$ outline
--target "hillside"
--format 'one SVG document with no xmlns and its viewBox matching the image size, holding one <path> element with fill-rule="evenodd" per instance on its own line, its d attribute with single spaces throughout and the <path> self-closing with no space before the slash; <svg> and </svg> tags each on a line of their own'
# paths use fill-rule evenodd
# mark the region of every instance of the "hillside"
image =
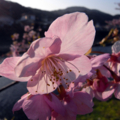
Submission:
<svg viewBox="0 0 120 120">
<path fill-rule="evenodd" d="M 111 15 L 97 10 L 85 8 L 86 7 L 70 7 L 65 9 L 50 11 L 46 11 L 32 8 L 28 7 L 25 7 L 17 3 L 4 0 L 0 0 L 0 20 L 2 17 L 6 17 L 5 19 L 9 18 L 7 19 L 13 20 L 13 24 L 9 25 L 5 25 L 7 24 L 2 25 L 3 23 L 0 22 L 0 42 L 1 40 L 0 48 L 0 52 L 8 51 L 9 50 L 8 45 L 9 47 L 12 42 L 10 35 L 11 36 L 14 32 L 20 33 L 22 39 L 22 35 L 24 31 L 24 25 L 29 23 L 27 22 L 29 21 L 20 21 L 22 15 L 34 15 L 35 17 L 34 25 L 35 23 L 37 27 L 38 26 L 40 25 L 43 31 L 42 30 L 41 37 L 45 36 L 44 35 L 44 31 L 46 31 L 51 23 L 53 21 L 58 17 L 67 13 L 75 12 L 77 11 L 81 12 L 85 12 L 88 16 L 90 21 L 92 19 L 93 19 L 95 26 L 97 22 L 100 26 L 104 26 L 106 24 L 105 21 L 107 20 L 111 20 L 115 18 L 116 19 L 120 17 L 120 15 L 111 16 L 113 15 Z M 96 33 L 96 40 L 100 40 L 107 35 L 107 31 L 100 31 Z M 4 20 L 3 21 L 4 23 Z M 18 22 L 19 21 L 21 22 Z"/>
<path fill-rule="evenodd" d="M 78 11 L 81 12 L 85 12 L 89 17 L 89 19 L 93 19 L 95 23 L 101 23 L 99 24 L 104 25 L 106 20 L 111 20 L 115 18 L 119 18 L 120 16 L 120 15 L 111 16 L 113 15 L 111 15 L 97 10 L 85 8 L 86 7 L 71 7 L 64 9 L 52 11 L 50 12 L 51 11 L 46 11 L 30 8 L 28 6 L 28 8 L 21 5 L 17 3 L 12 2 L 3 0 L 0 0 L 0 16 L 9 16 L 16 20 L 20 18 L 22 14 L 33 14 L 37 17 L 40 18 L 44 18 L 53 19 L 53 20 L 59 16 L 63 15 L 64 14 Z"/>
<path fill-rule="evenodd" d="M 94 21 L 94 23 L 98 23 L 102 25 L 105 25 L 105 21 L 107 20 L 111 20 L 115 18 L 119 18 L 120 16 L 120 15 L 117 15 L 113 16 L 109 14 L 102 12 L 98 10 L 85 8 L 86 7 L 71 7 L 61 10 L 52 11 L 52 13 L 54 13 L 60 16 L 61 15 L 66 14 L 64 13 L 69 13 L 79 11 L 80 12 L 84 12 L 88 15 L 89 19 L 93 19 Z"/>
<path fill-rule="evenodd" d="M 0 16 L 9 16 L 16 20 L 20 18 L 22 14 L 33 14 L 38 17 L 40 18 L 41 17 L 47 17 L 52 16 L 54 19 L 54 14 L 50 12 L 36 9 L 30 8 L 28 6 L 28 8 L 21 5 L 17 3 L 12 2 L 3 0 L 0 0 Z"/>
</svg>

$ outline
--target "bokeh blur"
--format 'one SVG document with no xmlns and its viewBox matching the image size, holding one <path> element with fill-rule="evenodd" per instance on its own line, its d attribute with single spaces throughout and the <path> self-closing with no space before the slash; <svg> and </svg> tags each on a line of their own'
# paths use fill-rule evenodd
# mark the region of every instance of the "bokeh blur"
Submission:
<svg viewBox="0 0 120 120">
<path fill-rule="evenodd" d="M 94 21 L 95 28 L 96 30 L 96 34 L 95 38 L 94 45 L 99 44 L 97 43 L 107 47 L 102 48 L 99 46 L 93 48 L 94 51 L 99 50 L 103 52 L 111 52 L 111 48 L 110 47 L 111 43 L 116 41 L 120 39 L 120 35 L 119 37 L 118 33 L 120 30 L 120 5 L 119 0 L 107 0 L 105 1 L 101 0 L 100 2 L 93 0 L 84 0 L 84 2 L 81 0 L 70 0 L 65 1 L 61 0 L 61 2 L 57 0 L 56 1 L 52 0 L 43 2 L 42 0 L 35 0 L 32 2 L 27 1 L 29 0 L 23 0 L 19 1 L 15 0 L 0 0 L 0 62 L 2 62 L 5 57 L 16 56 L 22 55 L 29 47 L 30 43 L 39 38 L 44 37 L 44 33 L 48 28 L 53 21 L 58 17 L 67 13 L 75 12 L 79 11 L 80 12 L 84 12 L 88 15 L 89 19 Z M 12 108 L 15 103 L 23 94 L 27 92 L 26 85 L 26 83 L 19 83 L 3 90 L 2 89 L 9 84 L 13 82 L 3 77 L 1 78 L 0 79 L 0 120 L 27 120 L 27 118 L 23 112 L 22 110 L 17 112 L 14 115 L 12 112 Z M 101 103 L 95 100 L 95 110 L 93 111 L 98 111 L 90 114 L 85 117 L 86 116 L 78 116 L 77 120 L 81 119 L 82 120 L 109 120 L 107 119 L 114 120 L 120 120 L 120 117 L 119 112 L 114 112 L 119 110 L 116 105 L 115 108 L 111 110 L 113 111 L 110 110 L 111 105 L 113 107 L 118 101 L 114 98 L 113 97 L 112 101 L 108 101 L 109 105 L 107 102 L 102 103 L 103 106 L 101 111 Z M 104 43 L 109 39 L 108 44 Z M 104 110 L 108 110 L 109 114 Z M 115 114 L 111 116 L 110 117 L 111 114 Z M 106 109 L 107 107 L 110 109 Z M 116 117 L 113 116 L 116 115 Z M 120 104 L 119 102 L 118 105 Z M 112 42 L 111 41 L 112 38 Z"/>
</svg>

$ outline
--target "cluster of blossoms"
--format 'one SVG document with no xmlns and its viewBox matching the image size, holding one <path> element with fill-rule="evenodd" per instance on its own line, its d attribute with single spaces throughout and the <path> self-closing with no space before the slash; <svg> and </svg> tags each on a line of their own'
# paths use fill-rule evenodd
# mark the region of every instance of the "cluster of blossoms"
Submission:
<svg viewBox="0 0 120 120">
<path fill-rule="evenodd" d="M 114 19 L 111 21 L 106 21 L 106 23 L 110 26 L 119 26 L 120 28 L 120 18 L 118 19 Z"/>
<path fill-rule="evenodd" d="M 118 44 L 120 44 L 119 42 L 114 44 L 112 48 L 113 52 L 112 54 L 93 55 L 88 55 L 94 41 L 95 34 L 95 30 L 92 20 L 88 22 L 88 18 L 86 14 L 78 12 L 67 14 L 62 16 L 58 18 L 52 23 L 47 32 L 45 32 L 45 37 L 38 39 L 31 44 L 29 49 L 20 57 L 12 57 L 6 58 L 0 66 L 0 75 L 16 81 L 27 82 L 28 93 L 22 96 L 13 107 L 13 111 L 16 111 L 22 108 L 25 113 L 29 119 L 34 120 L 49 120 L 51 117 L 51 120 L 76 120 L 77 114 L 82 115 L 90 113 L 93 111 L 93 98 L 95 97 L 102 101 L 108 100 L 114 92 L 116 98 L 120 99 L 120 79 L 119 75 L 120 65 L 120 56 Z M 113 78 L 110 82 L 109 78 Z"/>
<path fill-rule="evenodd" d="M 118 19 L 114 19 L 110 21 L 105 21 L 109 26 L 116 27 L 120 27 L 120 18 Z M 115 3 L 119 6 L 115 9 L 117 10 L 120 10 L 120 3 Z"/>
<path fill-rule="evenodd" d="M 20 35 L 18 33 L 14 33 L 11 37 L 13 42 L 11 46 L 10 47 L 10 52 L 7 53 L 7 56 L 19 56 L 19 55 L 27 50 L 32 42 L 37 39 L 40 38 L 40 33 L 42 29 L 39 27 L 37 29 L 33 30 L 34 28 L 34 26 L 31 26 L 27 25 L 25 26 L 24 27 L 24 32 L 22 38 L 20 38 Z M 22 39 L 22 42 L 21 40 Z"/>
</svg>

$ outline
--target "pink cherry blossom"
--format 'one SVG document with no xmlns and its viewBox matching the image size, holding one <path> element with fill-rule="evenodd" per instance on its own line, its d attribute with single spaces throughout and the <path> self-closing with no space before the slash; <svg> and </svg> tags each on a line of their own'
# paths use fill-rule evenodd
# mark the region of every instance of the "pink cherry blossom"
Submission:
<svg viewBox="0 0 120 120">
<path fill-rule="evenodd" d="M 60 115 L 64 116 L 66 112 L 64 107 L 62 103 L 60 101 L 56 96 L 52 94 L 46 95 L 32 95 L 28 93 L 24 95 L 23 95 L 20 100 L 18 100 L 16 104 L 15 104 L 13 108 L 13 112 L 21 109 L 21 107 L 29 119 L 35 120 L 39 119 L 40 120 L 49 120 L 49 119 L 53 110 L 54 111 L 57 113 L 62 114 Z"/>
<path fill-rule="evenodd" d="M 27 39 L 28 35 L 29 34 L 25 33 L 23 35 L 23 39 Z"/>
<path fill-rule="evenodd" d="M 110 59 L 107 61 L 109 62 L 108 67 L 110 67 L 110 69 L 114 71 L 117 75 L 120 75 L 120 71 L 119 73 L 120 69 L 120 41 L 118 41 L 114 43 L 111 48 L 112 48 L 112 53 Z"/>
<path fill-rule="evenodd" d="M 109 60 L 108 59 L 109 65 L 109 66 L 111 69 L 112 70 L 117 74 L 119 75 L 120 65 L 120 52 L 116 53 L 112 53 L 112 54 Z"/>
<path fill-rule="evenodd" d="M 18 33 L 14 33 L 11 37 L 12 37 L 12 40 L 17 40 L 19 38 L 19 34 Z"/>
<path fill-rule="evenodd" d="M 98 98 L 96 99 L 103 101 L 107 101 L 110 97 L 111 99 L 113 92 L 114 94 L 114 90 L 115 89 L 111 88 L 112 83 L 107 80 L 107 77 L 106 79 L 104 75 L 98 82 L 97 80 L 97 84 L 95 80 L 92 87 L 94 93 L 93 93 L 95 98 Z M 108 92 L 107 93 L 107 94 L 104 93 Z"/>
<path fill-rule="evenodd" d="M 67 14 L 61 17 L 60 17 L 53 22 L 46 33 L 44 38 L 41 38 L 33 42 L 27 52 L 23 54 L 23 56 L 16 60 L 16 64 L 12 66 L 6 66 L 7 67 L 13 67 L 15 76 L 19 78 L 23 77 L 27 78 L 29 77 L 30 78 L 27 84 L 28 91 L 32 94 L 42 94 L 49 93 L 55 90 L 61 83 L 65 88 L 69 87 L 67 86 L 80 75 L 84 75 L 88 73 L 91 69 L 91 63 L 89 59 L 84 55 L 91 47 L 92 46 L 95 34 L 95 29 L 93 25 L 93 21 L 88 22 L 88 18 L 86 14 L 77 12 L 74 13 L 68 14 Z M 2 71 L 1 70 L 0 75 L 7 77 L 7 71 Z M 2 67 L 6 65 L 4 61 L 0 67 L 0 69 L 4 69 Z M 11 62 L 12 58 L 11 58 L 8 62 Z M 12 60 L 15 60 L 14 56 Z M 2 74 L 4 73 L 6 72 L 6 74 Z"/>
<path fill-rule="evenodd" d="M 114 94 L 117 99 L 120 99 L 120 77 L 116 75 L 116 73 L 111 70 L 106 66 L 104 67 L 108 70 L 109 70 L 110 73 L 114 80 L 112 81 L 108 81 L 106 77 L 105 79 L 105 76 L 102 76 L 99 81 L 96 81 L 96 79 L 92 81 L 91 80 L 91 84 L 88 83 L 88 86 L 83 89 L 83 91 L 85 91 L 91 95 L 92 97 L 96 97 L 97 99 L 102 101 L 106 101 L 110 98 L 111 98 L 113 94 Z"/>
<path fill-rule="evenodd" d="M 93 104 L 91 96 L 85 92 L 79 91 L 78 90 L 76 91 L 77 86 L 76 88 L 74 84 L 75 83 L 71 83 L 69 87 L 69 91 L 68 89 L 64 90 L 64 88 L 61 89 L 60 87 L 59 96 L 59 100 L 60 98 L 63 103 L 66 110 L 66 112 L 65 116 L 63 116 L 59 114 L 54 111 L 53 113 L 52 111 L 52 115 L 51 120 L 76 120 L 76 117 L 79 113 L 79 115 L 84 115 L 92 112 L 93 111 L 92 106 L 93 108 Z M 72 92 L 73 94 L 71 97 L 71 88 L 73 88 Z"/>
<path fill-rule="evenodd" d="M 113 87 L 115 90 L 114 94 L 116 98 L 120 100 L 120 82 L 116 83 L 115 86 L 113 83 Z"/>
<path fill-rule="evenodd" d="M 116 53 L 120 52 L 120 40 L 116 42 L 112 45 L 111 50 L 112 48 L 112 53 Z"/>
<path fill-rule="evenodd" d="M 106 90 L 108 91 L 104 92 L 103 96 L 109 95 L 110 93 L 114 93 L 115 97 L 118 99 L 120 99 L 120 76 L 118 75 L 106 66 L 106 68 L 110 71 L 111 75 L 112 76 L 114 80 L 111 82 L 109 83 L 111 83 L 110 88 L 112 89 Z"/>
<path fill-rule="evenodd" d="M 94 79 L 93 86 L 94 90 L 99 91 L 97 92 L 102 92 L 107 88 L 108 84 L 107 85 L 108 81 L 107 78 L 103 77 L 100 79 Z"/>
<path fill-rule="evenodd" d="M 105 90 L 101 92 L 96 90 L 91 86 L 87 86 L 81 90 L 85 92 L 87 92 L 93 99 L 94 97 L 101 101 L 106 101 L 111 98 L 115 90 L 113 86 L 114 84 L 110 82 L 108 82 L 106 89 L 103 89 Z"/>
<path fill-rule="evenodd" d="M 99 69 L 102 74 L 107 77 L 111 76 L 110 75 L 109 71 L 105 68 L 104 67 L 104 66 L 102 65 L 107 64 L 107 60 L 110 58 L 110 54 L 107 53 L 100 55 L 94 57 L 90 59 L 92 64 L 92 68 L 90 72 L 88 74 L 88 80 L 89 78 L 89 77 L 93 76 L 91 77 L 96 76 L 96 69 Z"/>
<path fill-rule="evenodd" d="M 113 83 L 109 81 L 106 77 L 101 74 L 100 70 L 97 70 L 96 76 L 95 77 L 91 79 L 87 79 L 87 84 L 85 84 L 81 87 L 83 87 L 82 91 L 84 91 L 91 95 L 91 97 L 94 97 L 98 99 L 98 100 L 105 101 L 112 97 L 112 95 L 114 92 L 113 85 L 112 87 Z"/>
<path fill-rule="evenodd" d="M 19 55 L 18 46 L 12 45 L 11 44 L 10 49 L 12 53 L 13 58 L 14 57 Z"/>
<path fill-rule="evenodd" d="M 35 31 L 31 30 L 28 35 L 32 38 L 36 33 Z"/>
<path fill-rule="evenodd" d="M 31 29 L 29 25 L 25 25 L 27 26 L 24 26 L 24 30 L 25 32 L 29 32 Z"/>
<path fill-rule="evenodd" d="M 110 54 L 106 53 L 107 54 L 104 54 L 96 56 L 87 56 L 89 57 L 91 62 L 92 68 L 90 72 L 83 76 L 81 76 L 73 82 L 77 83 L 76 84 L 80 82 L 84 82 L 88 79 L 91 79 L 96 78 L 96 70 L 99 69 L 103 75 L 109 77 L 110 76 L 110 72 L 102 65 L 106 64 L 107 60 L 110 58 Z"/>
<path fill-rule="evenodd" d="M 105 68 L 104 65 L 110 57 L 110 54 L 101 54 L 103 55 L 95 56 L 89 56 L 90 59 L 92 64 L 92 68 L 90 72 L 87 74 L 83 76 L 78 77 L 74 82 L 78 87 L 80 83 L 80 87 L 77 88 L 80 89 L 82 88 L 82 92 L 83 91 L 84 91 L 91 95 L 91 97 L 95 97 L 100 100 L 103 101 L 107 100 L 111 97 L 114 92 L 113 88 L 111 88 L 111 84 L 112 85 L 107 78 L 108 77 L 112 76 L 111 75 L 110 71 Z M 110 92 L 106 95 L 104 94 L 103 96 L 103 93 L 107 91 L 108 89 L 109 91 Z M 81 86 L 82 84 L 82 87 Z"/>
<path fill-rule="evenodd" d="M 16 81 L 24 81 L 22 82 L 27 81 L 32 78 L 31 77 L 31 76 L 27 78 L 26 77 L 22 77 L 20 78 L 16 76 L 14 69 L 17 64 L 17 63 L 21 57 L 9 57 L 5 59 L 2 63 L 1 65 L 0 63 L 0 69 L 1 67 L 0 71 L 0 75 L 8 78 Z"/>
</svg>

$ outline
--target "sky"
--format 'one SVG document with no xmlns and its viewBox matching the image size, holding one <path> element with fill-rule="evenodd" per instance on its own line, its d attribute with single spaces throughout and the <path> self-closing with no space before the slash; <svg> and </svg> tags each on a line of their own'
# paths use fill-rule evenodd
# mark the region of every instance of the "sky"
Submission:
<svg viewBox="0 0 120 120">
<path fill-rule="evenodd" d="M 52 11 L 53 10 L 64 9 L 68 7 L 75 6 L 80 6 L 85 7 L 91 9 L 96 9 L 106 13 L 112 14 L 110 15 L 120 14 L 120 10 L 115 10 L 116 7 L 118 7 L 118 5 L 114 3 L 120 3 L 120 0 L 8 0 L 6 1 L 11 1 L 16 2 L 26 7 L 30 7 L 39 9 L 44 10 Z"/>
</svg>

